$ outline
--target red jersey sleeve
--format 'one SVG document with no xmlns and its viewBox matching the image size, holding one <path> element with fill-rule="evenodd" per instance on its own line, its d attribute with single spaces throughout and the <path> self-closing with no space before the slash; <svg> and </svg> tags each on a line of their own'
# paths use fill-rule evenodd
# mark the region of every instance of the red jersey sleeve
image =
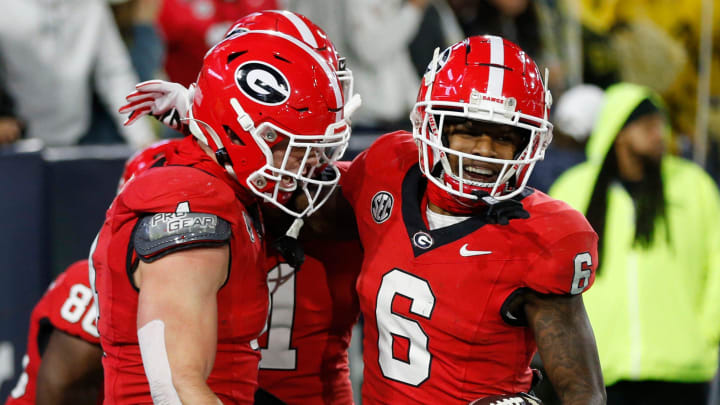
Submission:
<svg viewBox="0 0 720 405">
<path fill-rule="evenodd" d="M 563 203 L 555 201 L 553 213 L 545 216 L 538 221 L 539 228 L 544 236 L 542 248 L 531 263 L 530 270 L 526 279 L 527 286 L 533 290 L 543 294 L 574 295 L 580 294 L 587 290 L 594 282 L 597 263 L 597 243 L 598 237 L 582 214 Z"/>
<path fill-rule="evenodd" d="M 82 260 L 72 264 L 63 274 L 56 279 L 45 300 L 48 304 L 47 312 L 50 322 L 54 328 L 93 344 L 99 344 L 99 335 L 97 330 L 96 317 L 97 313 L 92 291 L 88 281 L 88 260 Z"/>
<path fill-rule="evenodd" d="M 232 221 L 237 222 L 238 202 L 232 189 L 221 180 L 199 169 L 181 166 L 169 166 L 150 171 L 129 184 L 127 192 L 123 191 L 120 197 L 128 212 L 138 216 L 139 220 L 133 231 L 133 247 L 143 261 L 150 262 L 174 251 L 199 246 L 218 245 L 227 243 L 231 236 Z"/>
</svg>

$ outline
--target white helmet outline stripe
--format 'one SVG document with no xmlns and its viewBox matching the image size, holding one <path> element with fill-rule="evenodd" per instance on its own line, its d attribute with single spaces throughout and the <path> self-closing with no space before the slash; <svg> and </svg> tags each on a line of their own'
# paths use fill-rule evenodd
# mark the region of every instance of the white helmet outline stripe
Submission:
<svg viewBox="0 0 720 405">
<path fill-rule="evenodd" d="M 304 41 L 312 47 L 316 49 L 318 48 L 318 44 L 312 32 L 305 22 L 298 18 L 294 13 L 284 10 L 282 11 L 272 11 L 272 12 L 280 14 L 289 20 L 293 24 L 300 35 Z"/>
<path fill-rule="evenodd" d="M 315 59 L 322 68 L 325 74 L 331 78 L 335 76 L 335 80 L 330 80 L 335 98 L 336 105 L 340 107 L 339 111 L 336 114 L 336 121 L 340 121 L 342 117 L 343 98 L 339 80 L 335 71 L 328 63 L 327 60 L 323 59 L 316 51 L 308 46 L 305 42 L 301 41 L 296 38 L 278 31 L 260 30 L 253 31 L 249 31 L 239 35 L 249 35 L 256 33 L 265 34 L 282 38 L 290 41 L 298 46 Z"/>
<path fill-rule="evenodd" d="M 503 83 L 504 79 L 505 69 L 498 67 L 504 65 L 504 49 L 503 38 L 496 36 L 488 36 L 490 43 L 490 63 L 493 65 L 489 67 L 488 87 L 487 92 L 489 96 L 498 98 L 502 97 Z"/>
</svg>

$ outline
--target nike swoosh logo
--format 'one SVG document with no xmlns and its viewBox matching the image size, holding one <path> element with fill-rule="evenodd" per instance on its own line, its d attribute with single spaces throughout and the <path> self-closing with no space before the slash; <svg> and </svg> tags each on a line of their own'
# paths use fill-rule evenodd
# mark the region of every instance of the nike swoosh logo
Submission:
<svg viewBox="0 0 720 405">
<path fill-rule="evenodd" d="M 469 244 L 466 244 L 461 247 L 459 252 L 461 256 L 466 257 L 472 256 L 487 255 L 492 253 L 492 251 L 485 251 L 469 250 L 467 249 L 468 245 Z"/>
</svg>

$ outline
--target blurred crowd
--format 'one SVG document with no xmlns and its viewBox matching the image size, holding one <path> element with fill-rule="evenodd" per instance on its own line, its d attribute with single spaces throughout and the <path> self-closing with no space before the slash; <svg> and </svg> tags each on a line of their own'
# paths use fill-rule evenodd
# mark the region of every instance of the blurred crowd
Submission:
<svg viewBox="0 0 720 405">
<path fill-rule="evenodd" d="M 303 14 L 324 28 L 356 76 L 356 90 L 366 100 L 354 119 L 355 133 L 379 133 L 388 128 L 409 128 L 408 114 L 415 99 L 418 82 L 435 47 L 443 48 L 465 37 L 485 33 L 498 34 L 519 44 L 543 67 L 549 68 L 549 83 L 556 101 L 570 88 L 588 83 L 603 88 L 620 81 L 647 85 L 660 94 L 668 105 L 673 132 L 672 152 L 689 155 L 697 138 L 708 145 L 710 165 L 716 160 L 715 140 L 720 136 L 720 80 L 710 80 L 720 74 L 720 28 L 717 6 L 713 13 L 711 1 L 695 0 L 674 1 L 504 0 L 162 0 L 52 0 L 36 1 L 8 0 L 0 19 L 0 142 L 9 143 L 22 137 L 39 138 L 51 146 L 125 142 L 138 149 L 159 137 L 173 136 L 148 122 L 125 128 L 117 109 L 136 82 L 159 77 L 187 85 L 194 81 L 205 51 L 220 38 L 235 19 L 261 9 L 286 9 Z"/>
</svg>

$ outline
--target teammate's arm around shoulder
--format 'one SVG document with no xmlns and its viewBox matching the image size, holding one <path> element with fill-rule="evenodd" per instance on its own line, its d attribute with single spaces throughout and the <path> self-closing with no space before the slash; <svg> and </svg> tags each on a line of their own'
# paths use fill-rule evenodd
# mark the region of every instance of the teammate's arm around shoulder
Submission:
<svg viewBox="0 0 720 405">
<path fill-rule="evenodd" d="M 174 252 L 149 263 L 140 261 L 135 281 L 140 291 L 137 318 L 138 336 L 145 372 L 149 381 L 153 398 L 164 398 L 167 404 L 217 404 L 221 403 L 207 385 L 206 381 L 213 367 L 217 337 L 217 293 L 228 276 L 229 248 L 226 244 L 218 247 L 201 247 Z"/>
<path fill-rule="evenodd" d="M 545 295 L 530 291 L 524 295 L 524 307 L 529 325 L 533 331 L 539 352 L 546 372 L 562 403 L 566 405 L 575 404 L 605 404 L 606 397 L 599 359 L 594 336 L 581 295 Z"/>
<path fill-rule="evenodd" d="M 36 405 L 84 404 L 91 405 L 97 403 L 100 389 L 102 385 L 103 374 L 101 361 L 102 351 L 99 345 L 90 343 L 78 337 L 73 336 L 55 328 L 51 333 L 45 349 L 38 373 L 36 389 Z"/>
</svg>

